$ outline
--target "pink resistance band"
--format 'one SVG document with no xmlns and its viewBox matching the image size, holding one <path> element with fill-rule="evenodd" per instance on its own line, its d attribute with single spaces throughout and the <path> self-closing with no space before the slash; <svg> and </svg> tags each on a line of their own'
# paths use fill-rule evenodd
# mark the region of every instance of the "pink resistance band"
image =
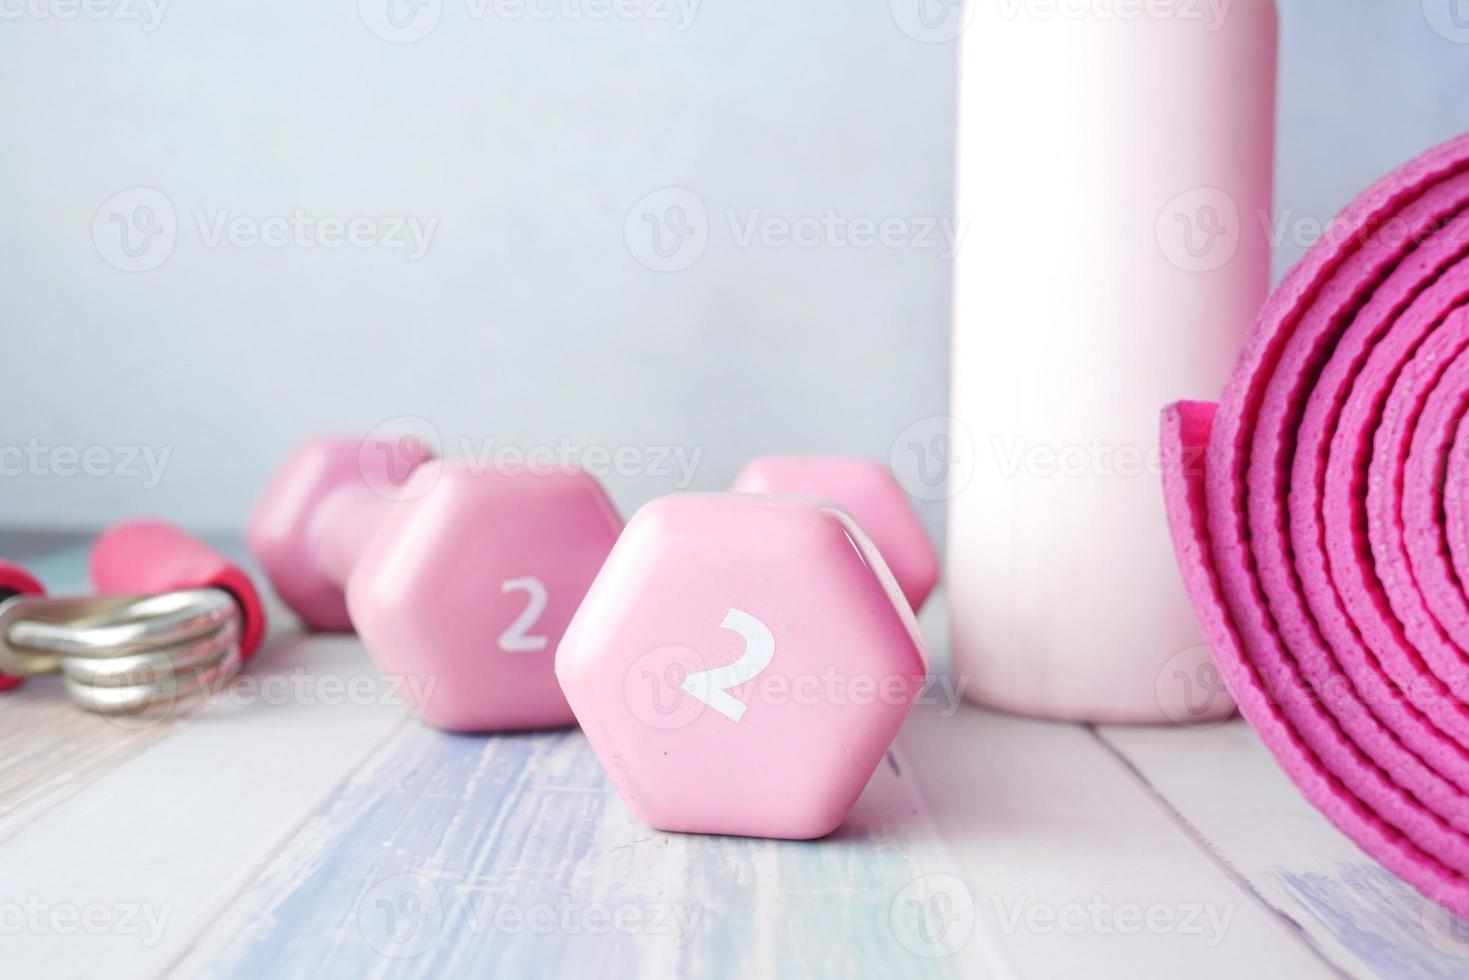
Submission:
<svg viewBox="0 0 1469 980">
<path fill-rule="evenodd" d="M 1305 796 L 1366 851 L 1442 905 L 1469 916 L 1469 536 L 1469 135 L 1443 145 L 1379 182 L 1348 208 L 1269 299 L 1248 339 L 1220 404 L 1181 402 L 1164 411 L 1165 490 L 1177 557 L 1218 667 L 1243 713 Z"/>
</svg>

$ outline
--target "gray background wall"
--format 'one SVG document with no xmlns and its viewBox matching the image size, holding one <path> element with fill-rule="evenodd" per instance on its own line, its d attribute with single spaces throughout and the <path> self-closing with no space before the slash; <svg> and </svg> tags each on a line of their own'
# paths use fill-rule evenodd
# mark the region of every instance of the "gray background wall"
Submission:
<svg viewBox="0 0 1469 980">
<path fill-rule="evenodd" d="M 611 0 L 531 0 L 536 18 L 517 0 L 429 0 L 398 28 L 384 18 L 385 0 L 233 0 L 0 0 L 0 321 L 7 343 L 0 365 L 0 522 L 73 527 L 149 511 L 204 529 L 238 527 L 276 460 L 302 435 L 361 431 L 404 415 L 425 418 L 451 453 L 497 446 L 623 449 L 626 472 L 607 481 L 624 509 L 676 487 L 722 488 L 748 456 L 779 450 L 888 455 L 900 432 L 946 411 L 950 273 L 941 230 L 952 227 L 956 46 L 911 37 L 915 0 L 855 4 L 833 0 L 617 0 L 637 16 L 569 17 L 611 8 Z M 1284 0 L 1278 191 L 1279 269 L 1301 253 L 1312 231 L 1377 174 L 1469 125 L 1469 2 L 1463 0 Z M 313 220 L 362 218 L 353 244 L 252 241 L 298 208 Z M 427 250 L 382 246 L 404 217 L 418 224 Z M 860 247 L 862 222 L 895 218 L 891 240 Z M 809 230 L 820 222 L 819 248 L 781 241 L 781 230 Z M 698 463 L 690 474 L 658 461 L 667 447 Z M 921 504 L 937 537 L 943 503 Z M 675 238 L 681 213 L 695 234 Z"/>
</svg>

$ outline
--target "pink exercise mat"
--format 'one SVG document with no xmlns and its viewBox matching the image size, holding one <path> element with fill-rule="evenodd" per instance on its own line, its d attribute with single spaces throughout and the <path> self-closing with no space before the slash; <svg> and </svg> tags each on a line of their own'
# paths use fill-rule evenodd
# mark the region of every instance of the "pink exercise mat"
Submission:
<svg viewBox="0 0 1469 980">
<path fill-rule="evenodd" d="M 1164 411 L 1165 490 L 1177 557 L 1216 662 L 1240 709 L 1305 796 L 1366 851 L 1439 903 L 1469 918 L 1469 543 L 1469 208 L 1468 134 L 1433 150 L 1376 184 L 1346 210 L 1267 302 L 1246 343 L 1220 404 L 1181 402 Z"/>
</svg>

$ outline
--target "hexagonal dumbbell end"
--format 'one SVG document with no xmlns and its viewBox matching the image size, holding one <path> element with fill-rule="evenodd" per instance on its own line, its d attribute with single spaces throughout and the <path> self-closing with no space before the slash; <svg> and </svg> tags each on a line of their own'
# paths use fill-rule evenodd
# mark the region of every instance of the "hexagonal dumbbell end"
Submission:
<svg viewBox="0 0 1469 980">
<path fill-rule="evenodd" d="M 766 456 L 750 462 L 739 474 L 731 490 L 741 493 L 813 495 L 833 500 L 849 512 L 873 541 L 886 560 L 913 610 L 920 609 L 936 584 L 939 572 L 936 554 L 903 489 L 887 467 L 875 461 L 860 458 L 825 456 Z"/>
<path fill-rule="evenodd" d="M 255 654 L 265 634 L 266 622 L 264 608 L 254 584 L 240 568 L 215 549 L 172 524 L 154 519 L 136 519 L 113 525 L 95 540 L 89 558 L 91 580 L 99 594 L 153 594 L 192 589 L 216 588 L 228 593 L 240 610 L 240 653 L 245 659 Z"/>
<path fill-rule="evenodd" d="M 556 670 L 580 723 L 627 805 L 644 821 L 664 830 L 805 839 L 823 836 L 839 826 L 883 756 L 925 681 L 927 655 L 912 612 L 876 547 L 847 513 L 825 502 L 808 498 L 730 494 L 687 494 L 662 498 L 643 507 L 629 523 L 573 620 L 557 653 Z"/>
<path fill-rule="evenodd" d="M 23 568 L 8 561 L 0 560 L 0 603 L 20 595 L 45 595 L 45 590 L 38 580 Z M 9 691 L 21 685 L 24 679 L 0 673 L 0 692 Z"/>
<path fill-rule="evenodd" d="M 357 443 L 333 441 L 308 444 L 293 455 L 257 510 L 249 535 L 253 549 L 274 584 L 308 623 L 351 623 L 384 672 L 402 681 L 399 689 L 414 710 L 437 727 L 455 731 L 498 731 L 565 726 L 575 720 L 554 675 L 554 654 L 562 632 L 620 532 L 622 521 L 595 477 L 579 472 L 478 472 L 466 462 L 420 464 L 405 481 L 372 487 L 383 471 L 368 480 L 361 470 Z"/>
<path fill-rule="evenodd" d="M 554 673 L 554 656 L 564 630 L 621 532 L 622 520 L 595 477 L 581 472 L 529 473 L 473 472 L 465 463 L 445 463 L 434 487 L 412 506 L 392 509 L 362 555 L 348 582 L 348 606 L 359 633 L 386 673 L 408 679 L 408 693 L 426 719 L 441 728 L 457 731 L 496 731 L 566 726 L 576 721 Z"/>
</svg>

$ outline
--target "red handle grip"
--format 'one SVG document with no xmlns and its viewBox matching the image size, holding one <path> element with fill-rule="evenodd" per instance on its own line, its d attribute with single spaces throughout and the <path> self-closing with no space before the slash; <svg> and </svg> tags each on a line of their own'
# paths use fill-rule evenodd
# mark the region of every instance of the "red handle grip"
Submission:
<svg viewBox="0 0 1469 980">
<path fill-rule="evenodd" d="M 14 595 L 44 594 L 45 590 L 38 580 L 23 568 L 0 558 L 0 602 Z M 0 673 L 0 692 L 11 690 L 23 683 L 23 679 Z"/>
<path fill-rule="evenodd" d="M 195 588 L 220 588 L 231 594 L 242 611 L 241 654 L 248 658 L 258 647 L 265 633 L 266 616 L 257 590 L 246 574 L 212 547 L 172 525 L 159 520 L 141 519 L 123 522 L 108 529 L 95 541 L 90 556 L 90 573 L 95 588 L 101 593 L 156 593 Z"/>
</svg>

